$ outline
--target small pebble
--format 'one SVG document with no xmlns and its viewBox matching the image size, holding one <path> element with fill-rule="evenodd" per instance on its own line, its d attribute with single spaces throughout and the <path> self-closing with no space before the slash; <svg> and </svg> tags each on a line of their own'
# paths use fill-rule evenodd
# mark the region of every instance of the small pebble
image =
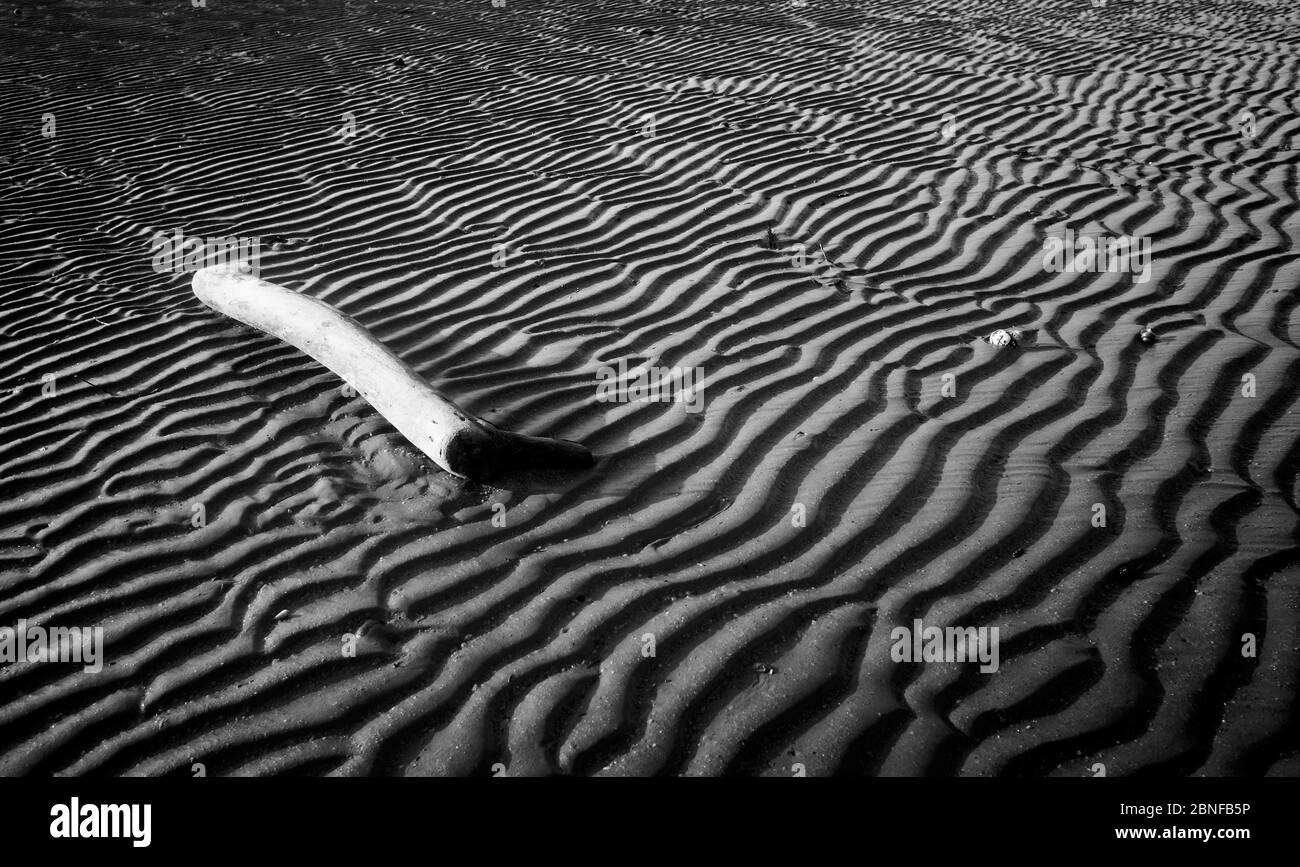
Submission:
<svg viewBox="0 0 1300 867">
<path fill-rule="evenodd" d="M 1016 329 L 1007 330 L 1003 329 L 998 329 L 989 335 L 986 339 L 987 342 L 997 347 L 1010 346 L 1014 347 L 1018 346 L 1018 342 L 1021 332 Z"/>
</svg>

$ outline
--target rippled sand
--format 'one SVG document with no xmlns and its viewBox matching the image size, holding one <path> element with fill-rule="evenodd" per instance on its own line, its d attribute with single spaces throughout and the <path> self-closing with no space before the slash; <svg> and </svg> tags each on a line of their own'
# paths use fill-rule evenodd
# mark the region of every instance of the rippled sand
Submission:
<svg viewBox="0 0 1300 867">
<path fill-rule="evenodd" d="M 277 774 L 1073 774 L 1300 774 L 1297 337 L 1300 15 L 1290 3 L 878 2 L 387 2 L 148 4 L 137 2 L 4 5 L 0 57 L 0 627 L 26 621 L 103 627 L 105 669 L 25 662 L 0 666 L 0 773 Z M 358 319 L 464 409 L 510 429 L 584 441 L 601 459 L 592 473 L 491 487 L 447 476 L 306 355 L 207 310 L 189 292 L 189 273 L 155 273 L 151 238 L 178 228 L 187 236 L 260 238 L 262 276 L 326 300 Z M 915 622 L 999 629 L 1001 667 L 891 660 L 891 630 Z M 702 404 L 598 400 L 598 370 L 621 363 L 703 370 Z M 1066 233 L 1149 240 L 1150 274 L 1045 269 L 1045 242 Z M 1000 327 L 1023 332 L 1018 346 L 997 348 L 981 339 Z"/>
</svg>

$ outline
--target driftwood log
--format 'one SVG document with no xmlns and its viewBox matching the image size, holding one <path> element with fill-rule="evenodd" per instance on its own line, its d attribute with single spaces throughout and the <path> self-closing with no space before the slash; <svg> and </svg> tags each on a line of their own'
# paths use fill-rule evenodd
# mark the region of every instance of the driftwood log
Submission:
<svg viewBox="0 0 1300 867">
<path fill-rule="evenodd" d="M 595 463 L 591 452 L 580 443 L 525 435 L 503 430 L 480 418 L 470 416 L 437 391 L 353 319 L 320 300 L 260 279 L 235 264 L 201 269 L 193 275 L 193 292 L 203 303 L 226 316 L 271 335 L 301 350 L 342 378 L 408 440 L 447 472 L 467 479 L 485 481 L 519 471 L 582 469 Z"/>
</svg>

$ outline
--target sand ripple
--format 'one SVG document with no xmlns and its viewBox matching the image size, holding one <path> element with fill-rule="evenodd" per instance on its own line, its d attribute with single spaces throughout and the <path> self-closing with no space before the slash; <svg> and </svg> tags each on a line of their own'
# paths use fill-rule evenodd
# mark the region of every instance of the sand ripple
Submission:
<svg viewBox="0 0 1300 867">
<path fill-rule="evenodd" d="M 1087 774 L 1092 773 L 1297 774 L 1299 416 L 1297 13 L 1288 3 L 872 2 L 463 2 L 221 3 L 196 11 L 184 3 L 20 3 L 0 45 L 0 620 L 103 626 L 110 665 L 95 676 L 66 665 L 0 667 L 0 773 L 241 773 L 580 774 L 875 774 Z M 497 490 L 440 473 L 326 371 L 292 349 L 214 315 L 189 295 L 188 275 L 153 273 L 148 239 L 177 226 L 191 236 L 261 236 L 264 275 L 343 307 L 467 409 L 510 428 L 585 441 L 602 460 L 590 475 Z M 1001 669 L 891 662 L 889 630 L 912 619 L 1001 629 Z M 669 403 L 596 401 L 596 369 L 622 361 L 704 369 L 704 412 Z M 1043 240 L 1065 231 L 1150 238 L 1152 276 L 1043 271 Z M 1019 350 L 996 350 L 978 336 L 1013 326 L 1026 332 Z"/>
</svg>

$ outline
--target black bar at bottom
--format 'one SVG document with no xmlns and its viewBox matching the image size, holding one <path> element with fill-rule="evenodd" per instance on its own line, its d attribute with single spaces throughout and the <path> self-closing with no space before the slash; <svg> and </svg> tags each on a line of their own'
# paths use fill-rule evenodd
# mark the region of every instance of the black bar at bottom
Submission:
<svg viewBox="0 0 1300 867">
<path fill-rule="evenodd" d="M 846 842 L 854 845 L 924 845 L 928 851 L 947 850 L 1030 854 L 1049 851 L 1183 854 L 1192 849 L 1227 856 L 1261 844 L 1276 846 L 1293 837 L 1295 786 L 1287 780 L 1203 779 L 1136 780 L 888 779 L 791 779 L 781 782 L 758 780 L 450 780 L 12 779 L 0 781 L 0 805 L 6 842 L 41 853 L 70 854 L 246 856 L 273 842 L 300 856 L 375 857 L 429 847 L 431 860 L 444 860 L 444 847 L 490 848 L 495 861 L 517 845 L 527 857 L 575 852 L 607 836 L 638 853 L 709 843 L 729 852 L 756 844 L 767 857 L 788 846 L 795 857 L 807 846 Z M 593 849 L 589 855 L 604 860 L 612 850 Z"/>
</svg>

